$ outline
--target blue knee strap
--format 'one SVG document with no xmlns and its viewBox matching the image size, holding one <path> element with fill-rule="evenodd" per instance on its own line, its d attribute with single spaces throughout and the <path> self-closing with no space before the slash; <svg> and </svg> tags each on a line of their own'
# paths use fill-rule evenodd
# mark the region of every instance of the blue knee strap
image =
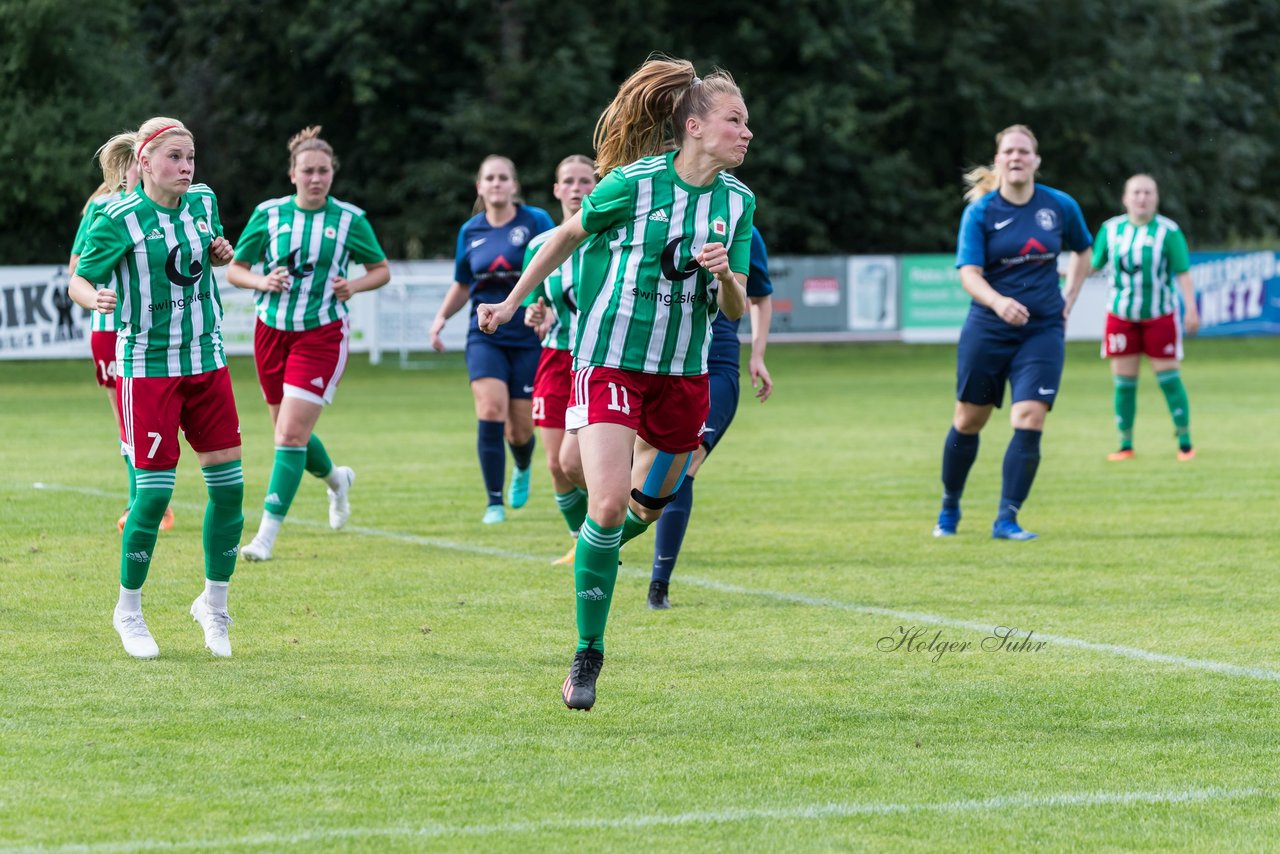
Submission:
<svg viewBox="0 0 1280 854">
<path fill-rule="evenodd" d="M 661 509 L 673 500 L 680 489 L 692 459 L 692 454 L 687 454 L 683 468 L 669 496 L 660 496 L 666 477 L 675 458 L 674 454 L 658 451 L 654 461 L 645 479 L 643 490 L 632 489 L 632 497 L 640 504 L 651 509 Z"/>
</svg>

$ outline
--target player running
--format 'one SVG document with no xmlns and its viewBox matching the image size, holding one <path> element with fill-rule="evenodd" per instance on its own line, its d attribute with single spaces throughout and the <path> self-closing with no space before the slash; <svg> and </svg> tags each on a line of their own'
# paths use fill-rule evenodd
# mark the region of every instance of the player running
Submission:
<svg viewBox="0 0 1280 854">
<path fill-rule="evenodd" d="M 711 322 L 718 310 L 735 319 L 746 311 L 745 291 L 755 199 L 749 188 L 724 171 L 742 164 L 752 137 L 741 92 L 728 73 L 717 69 L 701 80 L 688 61 L 653 57 L 631 74 L 597 123 L 595 138 L 600 181 L 577 217 L 563 224 L 544 245 L 504 303 L 477 308 L 480 329 L 492 333 L 515 314 L 525 296 L 593 234 L 597 236 L 585 256 L 578 294 L 580 317 L 574 356 L 575 380 L 565 427 L 577 430 L 588 492 L 588 514 L 580 532 L 574 563 L 579 644 L 561 694 L 569 709 L 591 709 L 596 699 L 596 683 L 603 661 L 603 636 L 617 576 L 619 547 L 653 523 L 678 491 L 708 414 L 707 353 L 711 337 Z M 659 155 L 664 140 L 673 134 L 680 150 Z"/>
<path fill-rule="evenodd" d="M 518 322 L 492 335 L 483 335 L 476 324 L 475 305 L 505 298 L 520 276 L 526 247 L 531 238 L 555 227 L 544 209 L 523 204 L 519 199 L 519 184 L 514 163 L 506 157 L 492 154 L 483 160 L 477 173 L 475 215 L 460 227 L 455 256 L 455 278 L 432 324 L 430 334 L 433 349 L 443 353 L 445 346 L 440 336 L 447 320 L 470 301 L 473 306 L 465 353 L 477 420 L 477 452 L 488 501 L 482 522 L 496 525 L 507 519 L 502 493 L 507 458 L 503 446 L 504 435 L 515 462 L 508 498 L 513 508 L 523 507 L 528 501 L 534 440 L 531 401 L 541 349 L 537 334 L 523 324 L 523 309 L 518 309 Z"/>
<path fill-rule="evenodd" d="M 1040 461 L 1040 442 L 1045 419 L 1057 396 L 1065 357 L 1065 322 L 1088 272 L 1091 237 L 1077 202 L 1065 193 L 1034 182 L 1041 160 L 1036 139 L 1028 127 L 1015 124 L 997 134 L 995 164 L 974 169 L 965 176 L 970 186 L 958 236 L 957 261 L 963 287 L 973 299 L 958 345 L 956 408 L 942 458 L 943 502 L 933 536 L 954 537 L 961 516 L 960 501 L 969 471 L 978 453 L 979 434 L 995 407 L 1002 405 L 1006 381 L 1011 386 L 1013 435 L 1005 455 L 1001 497 L 992 537 L 1023 542 L 1037 537 L 1019 526 L 1017 515 L 1029 493 Z M 1062 252 L 1072 252 L 1065 295 L 1059 287 L 1057 260 Z"/>
<path fill-rule="evenodd" d="M 524 300 L 526 325 L 542 330 L 542 353 L 536 373 L 532 403 L 533 424 L 540 429 L 558 509 L 564 518 L 571 536 L 576 540 L 587 511 L 587 496 L 576 435 L 565 431 L 565 418 L 573 381 L 572 348 L 577 328 L 576 287 L 585 246 L 574 253 Z M 578 216 L 584 199 L 596 185 L 595 162 L 583 155 L 569 155 L 558 164 L 552 193 L 561 203 L 562 223 Z M 528 266 L 540 247 L 553 234 L 554 230 L 533 237 L 526 250 L 524 266 Z M 565 556 L 554 561 L 554 565 L 572 565 L 576 551 L 576 545 Z"/>
<path fill-rule="evenodd" d="M 250 561 L 271 560 L 277 535 L 300 485 L 304 470 L 327 483 L 330 528 L 342 529 L 350 515 L 349 492 L 356 475 L 350 467 L 334 465 L 314 428 L 322 412 L 333 400 L 347 362 L 350 332 L 347 302 L 354 294 L 379 288 L 390 280 L 389 265 L 363 210 L 329 195 L 338 164 L 331 146 L 319 136 L 321 126 L 310 126 L 289 139 L 290 175 L 296 193 L 259 203 L 242 234 L 227 279 L 235 286 L 255 291 L 256 315 L 254 352 L 259 382 L 274 425 L 275 457 L 259 530 L 241 554 Z M 365 274 L 355 279 L 347 279 L 349 263 L 364 264 Z M 261 262 L 261 275 L 251 270 Z"/>
<path fill-rule="evenodd" d="M 153 558 L 158 528 L 172 495 L 179 456 L 178 433 L 180 428 L 200 461 L 209 496 L 203 531 L 206 585 L 189 610 L 204 631 L 205 645 L 216 656 L 231 656 L 227 596 L 243 525 L 243 486 L 239 424 L 220 331 L 222 307 L 212 268 L 229 263 L 234 250 L 223 234 L 216 198 L 209 186 L 193 183 L 195 149 L 193 136 L 178 120 L 160 117 L 147 120 L 137 132 L 135 152 L 143 181 L 139 189 L 106 207 L 93 223 L 68 292 L 79 305 L 105 313 L 116 312 L 119 324 L 117 393 L 124 441 L 136 471 L 136 495 L 123 532 L 119 599 L 112 620 L 129 656 L 153 659 L 159 651 L 142 615 L 141 590 Z M 122 290 L 94 286 L 111 282 L 116 275 Z"/>
<path fill-rule="evenodd" d="M 1192 336 L 1200 327 L 1185 235 L 1176 222 L 1157 213 L 1159 198 L 1156 182 L 1150 175 L 1138 174 L 1127 179 L 1122 200 L 1127 214 L 1106 220 L 1095 239 L 1092 263 L 1095 270 L 1112 264 L 1112 280 L 1101 356 L 1111 359 L 1114 387 L 1114 408 L 1120 448 L 1107 456 L 1112 462 L 1133 458 L 1133 435 L 1141 354 L 1148 356 L 1173 420 L 1179 449 L 1176 457 L 1181 461 L 1193 460 L 1188 397 L 1180 375 L 1183 329 Z M 1179 323 L 1178 300 L 1174 280 L 1182 292 L 1185 318 Z"/>
</svg>

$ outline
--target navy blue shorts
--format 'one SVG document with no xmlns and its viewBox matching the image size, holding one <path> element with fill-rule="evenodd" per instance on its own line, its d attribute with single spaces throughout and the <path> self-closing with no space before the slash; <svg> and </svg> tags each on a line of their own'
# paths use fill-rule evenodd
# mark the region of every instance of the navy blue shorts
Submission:
<svg viewBox="0 0 1280 854">
<path fill-rule="evenodd" d="M 527 348 L 512 348 L 493 343 L 483 333 L 476 336 L 468 336 L 465 355 L 470 381 L 486 378 L 497 378 L 507 384 L 510 399 L 531 399 L 537 368 L 541 355 L 541 347 Z"/>
<path fill-rule="evenodd" d="M 1002 406 L 1006 381 L 1011 386 L 1013 403 L 1031 400 L 1045 402 L 1051 409 L 1057 394 L 1065 360 L 1064 327 L 1062 323 L 1030 324 L 1019 328 L 1002 322 L 998 325 L 967 321 L 962 330 L 958 347 L 956 400 L 972 404 Z"/>
<path fill-rule="evenodd" d="M 701 442 L 708 454 L 714 449 L 732 422 L 739 402 L 739 372 L 736 365 L 733 369 L 719 368 L 712 363 L 709 367 L 710 408 Z"/>
</svg>

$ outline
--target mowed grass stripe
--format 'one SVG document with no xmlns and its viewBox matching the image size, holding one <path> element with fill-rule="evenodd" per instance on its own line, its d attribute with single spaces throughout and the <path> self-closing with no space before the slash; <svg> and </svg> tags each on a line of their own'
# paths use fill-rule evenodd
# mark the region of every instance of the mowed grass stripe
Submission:
<svg viewBox="0 0 1280 854">
<path fill-rule="evenodd" d="M 802 605 L 848 611 L 903 620 L 907 622 L 946 626 L 988 634 L 996 627 L 1007 628 L 1007 622 L 985 622 L 942 615 L 902 610 L 782 591 L 756 589 L 683 574 L 679 577 L 682 584 L 728 594 L 766 598 Z M 1128 646 L 1097 642 L 1053 633 L 1035 632 L 1034 639 L 1048 643 L 1145 661 L 1207 671 L 1222 675 L 1280 682 L 1280 671 L 1156 652 Z M 547 562 L 545 556 L 456 542 L 445 539 L 359 526 L 347 526 L 344 530 L 359 535 L 471 554 L 542 563 Z M 97 497 L 116 498 L 116 494 L 96 489 L 59 484 L 35 483 L 33 489 L 74 492 Z M 303 518 L 291 518 L 287 524 L 326 530 L 327 524 Z M 179 509 L 202 512 L 205 506 L 187 502 L 172 502 Z M 624 567 L 620 568 L 620 574 L 632 577 L 648 576 L 647 572 Z M 256 511 L 247 510 L 246 518 L 260 516 Z M 1008 640 L 1013 641 L 1026 635 L 1012 634 Z"/>
<path fill-rule="evenodd" d="M 1274 797 L 1261 789 L 1209 787 L 1188 790 L 1068 793 L 1042 796 L 1003 796 L 938 803 L 828 803 L 795 806 L 646 815 L 549 820 L 470 825 L 428 824 L 413 826 L 333 828 L 298 834 L 258 834 L 249 836 L 172 841 L 156 840 L 132 840 L 128 842 L 0 849 L 3 854 L 113 854 L 119 852 L 295 846 L 344 840 L 388 838 L 438 838 L 533 834 L 562 830 L 625 830 L 667 826 L 724 824 L 763 821 L 817 821 L 865 816 L 883 816 L 927 813 L 938 814 L 979 813 L 1013 810 L 1068 809 L 1139 805 L 1180 805 L 1211 801 Z"/>
</svg>

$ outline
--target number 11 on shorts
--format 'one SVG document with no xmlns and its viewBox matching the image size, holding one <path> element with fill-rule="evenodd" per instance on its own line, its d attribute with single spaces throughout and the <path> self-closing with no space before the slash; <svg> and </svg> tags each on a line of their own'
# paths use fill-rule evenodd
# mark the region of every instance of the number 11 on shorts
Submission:
<svg viewBox="0 0 1280 854">
<path fill-rule="evenodd" d="M 626 387 L 619 387 L 615 382 L 609 382 L 608 386 L 610 390 L 611 401 L 607 408 L 613 411 L 619 411 L 625 414 L 630 414 L 630 409 L 627 391 Z M 619 405 L 619 396 L 621 396 L 621 405 Z"/>
</svg>

